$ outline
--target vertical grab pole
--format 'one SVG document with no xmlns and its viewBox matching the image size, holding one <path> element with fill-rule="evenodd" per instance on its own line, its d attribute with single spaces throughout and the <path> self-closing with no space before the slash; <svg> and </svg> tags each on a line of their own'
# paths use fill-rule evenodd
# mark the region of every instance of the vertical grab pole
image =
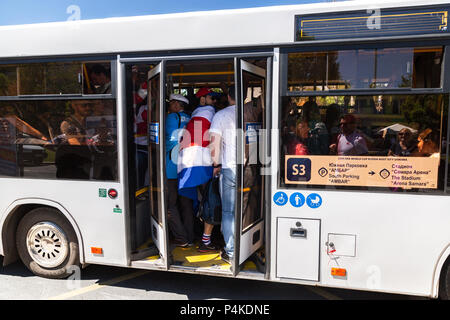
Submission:
<svg viewBox="0 0 450 320">
<path fill-rule="evenodd" d="M 237 150 L 236 159 L 236 181 L 235 226 L 234 244 L 233 267 L 233 276 L 237 275 L 239 271 L 240 245 L 241 220 L 242 214 L 242 198 L 243 176 L 243 172 L 242 167 L 244 162 L 243 137 L 243 116 L 242 93 L 242 81 L 241 62 L 239 58 L 234 58 L 235 66 L 235 88 L 236 110 L 236 140 L 237 138 L 236 145 Z"/>
<path fill-rule="evenodd" d="M 270 56 L 267 60 L 266 90 L 265 125 L 266 138 L 264 136 L 264 157 L 269 157 L 268 159 L 264 159 L 264 164 L 263 168 L 264 172 L 264 193 L 263 212 L 265 212 L 265 228 L 264 232 L 265 236 L 265 273 L 264 278 L 269 281 L 270 277 L 270 268 L 271 252 L 270 248 L 271 244 L 271 189 L 272 178 L 271 175 L 266 173 L 271 172 L 272 154 L 271 138 L 272 118 L 272 91 L 273 83 L 272 76 L 273 64 L 274 58 Z"/>
</svg>

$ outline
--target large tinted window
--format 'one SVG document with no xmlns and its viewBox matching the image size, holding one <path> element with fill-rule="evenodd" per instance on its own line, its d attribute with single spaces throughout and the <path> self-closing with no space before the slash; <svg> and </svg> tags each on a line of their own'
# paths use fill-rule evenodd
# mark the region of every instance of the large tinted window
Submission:
<svg viewBox="0 0 450 320">
<path fill-rule="evenodd" d="M 299 188 L 313 187 L 335 189 L 356 189 L 360 190 L 379 189 L 394 192 L 433 192 L 444 189 L 448 108 L 449 95 L 437 94 L 435 95 L 394 95 L 346 96 L 285 97 L 282 101 L 281 124 L 281 161 L 280 172 L 281 186 Z"/>
<path fill-rule="evenodd" d="M 0 101 L 0 177 L 14 177 L 52 179 L 98 180 L 109 181 L 117 181 L 117 138 L 116 107 L 114 100 L 66 100 L 64 101 Z"/>
<path fill-rule="evenodd" d="M 0 96 L 48 95 L 70 95 L 111 94 L 111 73 L 110 62 L 53 62 L 51 63 L 39 63 L 4 65 L 0 65 Z"/>
<path fill-rule="evenodd" d="M 287 86 L 289 91 L 318 91 L 364 89 L 426 88 L 441 88 L 441 71 L 443 52 L 442 47 L 431 48 L 396 48 L 374 49 L 343 50 L 337 51 L 288 53 L 288 82 Z"/>
</svg>

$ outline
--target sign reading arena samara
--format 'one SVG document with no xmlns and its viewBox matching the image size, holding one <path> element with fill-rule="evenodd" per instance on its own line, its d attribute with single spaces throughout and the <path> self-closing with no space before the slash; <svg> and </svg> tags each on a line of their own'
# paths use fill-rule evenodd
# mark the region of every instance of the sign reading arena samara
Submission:
<svg viewBox="0 0 450 320">
<path fill-rule="evenodd" d="M 402 188 L 407 189 L 415 188 L 430 189 L 437 189 L 438 171 L 440 159 L 440 155 L 438 153 L 428 157 L 394 157 L 362 156 L 286 156 L 285 184 L 301 184 L 343 186 L 380 187 Z"/>
</svg>

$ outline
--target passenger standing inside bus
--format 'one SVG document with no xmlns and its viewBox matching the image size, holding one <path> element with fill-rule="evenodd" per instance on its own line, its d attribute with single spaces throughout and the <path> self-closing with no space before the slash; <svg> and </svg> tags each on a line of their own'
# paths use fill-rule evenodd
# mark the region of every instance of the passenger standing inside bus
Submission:
<svg viewBox="0 0 450 320">
<path fill-rule="evenodd" d="M 431 154 L 439 153 L 439 147 L 437 143 L 434 141 L 439 141 L 439 133 L 437 132 L 433 132 L 429 127 L 422 132 L 418 135 L 418 143 L 417 141 L 418 155 L 421 156 L 425 156 L 427 157 L 433 155 Z"/>
<path fill-rule="evenodd" d="M 309 130 L 308 122 L 304 120 L 300 120 L 297 124 L 296 129 L 296 136 L 290 139 L 287 145 L 287 155 L 309 155 L 308 148 L 308 142 L 309 134 L 310 128 Z"/>
<path fill-rule="evenodd" d="M 95 64 L 92 68 L 90 72 L 90 77 L 91 81 L 94 86 L 94 92 L 92 93 L 99 94 L 110 94 L 111 92 L 111 81 L 109 77 L 109 73 L 106 69 L 105 67 L 100 64 Z"/>
<path fill-rule="evenodd" d="M 398 132 L 398 139 L 391 147 L 388 153 L 388 156 L 400 156 L 404 157 L 417 155 L 418 151 L 418 146 L 417 148 L 418 141 L 414 137 L 412 132 L 408 128 L 404 128 Z"/>
<path fill-rule="evenodd" d="M 92 102 L 88 100 L 74 100 L 70 103 L 74 113 L 63 121 L 60 126 L 61 134 L 54 141 L 59 145 L 55 155 L 55 163 L 57 167 L 56 178 L 75 179 L 89 179 L 91 166 L 91 153 L 87 144 L 86 118 L 92 114 L 91 106 Z"/>
<path fill-rule="evenodd" d="M 333 154 L 348 156 L 353 156 L 364 155 L 368 154 L 368 149 L 367 144 L 363 135 L 356 128 L 356 117 L 350 114 L 347 114 L 341 118 L 340 124 L 341 130 L 341 134 L 338 135 L 337 139 L 337 143 L 330 146 L 330 153 Z"/>
<path fill-rule="evenodd" d="M 214 166 L 214 176 L 221 175 L 220 180 L 220 188 L 222 204 L 222 221 L 221 228 L 225 243 L 225 247 L 221 255 L 222 260 L 229 263 L 233 257 L 234 251 L 234 232 L 236 189 L 236 113 L 235 90 L 232 86 L 228 92 L 228 98 L 230 106 L 218 112 L 214 117 L 210 128 L 211 140 L 210 148 Z"/>
<path fill-rule="evenodd" d="M 211 95 L 212 91 L 207 88 L 202 88 L 195 94 L 199 101 L 199 105 L 191 115 L 191 119 L 186 126 L 186 129 L 180 142 L 180 148 L 178 166 L 179 194 L 194 200 L 194 208 L 198 209 L 198 191 L 202 192 L 207 182 L 210 181 L 213 175 L 213 170 L 211 156 L 209 149 L 210 140 L 209 135 L 210 126 L 215 113 L 215 108 L 212 106 L 213 102 Z M 198 249 L 199 252 L 214 252 L 218 250 L 211 242 L 211 236 L 214 225 L 204 222 L 204 227 L 202 241 Z"/>
<path fill-rule="evenodd" d="M 184 247 L 192 246 L 194 239 L 194 216 L 192 200 L 188 198 L 178 194 L 178 179 L 177 168 L 180 131 L 186 126 L 190 119 L 189 115 L 184 112 L 185 108 L 189 103 L 189 100 L 183 96 L 178 94 L 171 94 L 169 100 L 169 105 L 168 109 L 169 113 L 166 119 L 166 165 L 168 204 L 168 221 L 169 227 L 174 237 L 174 242 L 177 246 Z"/>
<path fill-rule="evenodd" d="M 217 111 L 221 110 L 225 107 L 224 106 L 221 102 L 223 98 L 223 94 L 217 92 L 213 92 L 211 93 L 212 105 L 216 110 Z"/>
<path fill-rule="evenodd" d="M 329 136 L 327 128 L 324 122 L 322 121 L 319 107 L 316 102 L 314 97 L 309 97 L 307 102 L 302 106 L 302 114 L 303 120 L 308 121 L 308 127 L 310 128 L 308 140 L 308 150 L 309 154 L 314 155 L 325 155 L 329 154 Z"/>
<path fill-rule="evenodd" d="M 73 114 L 65 119 L 61 124 L 61 132 L 64 136 L 67 143 L 71 145 L 86 145 L 87 140 L 86 123 L 86 118 L 92 114 L 92 106 L 93 102 L 86 100 L 74 100 L 70 103 L 73 110 Z"/>
<path fill-rule="evenodd" d="M 138 87 L 134 96 L 134 107 L 135 105 L 134 114 L 134 140 L 136 145 L 137 187 L 139 189 L 149 185 L 148 162 L 148 111 L 147 98 L 148 90 L 146 81 L 144 81 Z"/>
<path fill-rule="evenodd" d="M 107 121 L 106 118 L 102 118 L 95 127 L 94 135 L 88 141 L 90 150 L 92 155 L 92 170 L 91 175 L 94 180 L 109 181 L 114 181 L 117 176 L 117 155 L 116 136 L 113 132 L 116 128 L 114 126 L 115 121 Z"/>
</svg>

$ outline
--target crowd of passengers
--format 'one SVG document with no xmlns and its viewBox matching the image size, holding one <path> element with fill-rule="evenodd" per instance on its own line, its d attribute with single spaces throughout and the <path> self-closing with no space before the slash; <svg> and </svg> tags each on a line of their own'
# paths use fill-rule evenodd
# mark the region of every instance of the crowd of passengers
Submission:
<svg viewBox="0 0 450 320">
<path fill-rule="evenodd" d="M 200 240 L 198 251 L 202 253 L 221 251 L 221 257 L 223 261 L 230 263 L 234 253 L 234 232 L 236 181 L 236 107 L 234 86 L 229 87 L 222 85 L 221 92 L 217 92 L 205 87 L 198 90 L 194 97 L 187 97 L 180 94 L 170 94 L 166 107 L 167 112 L 165 126 L 166 168 L 166 184 L 168 223 L 173 245 L 184 248 L 193 247 L 196 240 Z M 206 190 L 214 180 L 218 184 L 220 202 L 215 204 L 221 211 L 221 216 L 219 224 L 212 215 L 198 214 L 203 198 L 208 197 Z M 136 113 L 136 139 L 145 134 L 148 107 L 145 84 L 136 91 L 135 100 L 137 104 Z M 137 162 L 145 160 L 145 138 L 137 143 L 138 152 L 142 150 Z M 214 226 L 220 224 L 220 234 L 214 239 L 212 238 Z M 198 220 L 202 223 L 201 230 L 196 230 Z M 138 169 L 141 173 L 146 170 Z"/>
<path fill-rule="evenodd" d="M 220 223 L 223 240 L 222 260 L 229 262 L 233 258 L 234 248 L 234 226 L 236 183 L 236 105 L 233 87 L 222 86 L 222 94 L 203 87 L 192 97 L 187 97 L 180 94 L 171 94 L 166 105 L 165 141 L 166 145 L 166 185 L 168 222 L 174 244 L 180 247 L 192 247 L 198 235 L 195 231 L 195 223 L 201 198 L 205 195 L 205 189 L 213 178 L 220 177 L 221 219 Z M 385 156 L 428 156 L 439 151 L 435 132 L 428 128 L 420 133 L 409 127 L 400 125 L 394 129 L 378 130 L 379 136 L 371 135 L 358 127 L 359 119 L 355 114 L 340 114 L 339 105 L 335 104 L 327 107 L 326 113 L 323 117 L 316 102 L 312 98 L 301 106 L 295 106 L 283 114 L 282 138 L 284 155 L 333 155 L 356 156 L 370 155 Z M 203 228 L 198 252 L 218 252 L 221 248 L 212 242 L 211 236 L 215 223 L 202 217 Z M 137 132 L 146 130 L 147 111 L 146 88 L 137 89 L 136 128 Z M 245 104 L 244 109 L 244 122 L 260 122 L 261 108 L 253 108 Z M 139 143 L 142 151 L 147 149 L 147 142 L 143 138 L 141 142 L 136 141 L 139 153 Z M 255 100 L 250 103 L 255 105 Z"/>
<path fill-rule="evenodd" d="M 439 138 L 438 133 L 429 128 L 419 132 L 412 128 L 399 124 L 393 128 L 377 128 L 374 135 L 360 127 L 360 120 L 356 114 L 345 114 L 341 115 L 339 105 L 335 104 L 328 106 L 324 117 L 320 114 L 319 108 L 312 97 L 302 106 L 291 106 L 284 116 L 282 131 L 283 155 L 325 155 L 358 156 L 370 155 L 375 156 L 428 156 L 440 151 L 437 142 Z"/>
</svg>

